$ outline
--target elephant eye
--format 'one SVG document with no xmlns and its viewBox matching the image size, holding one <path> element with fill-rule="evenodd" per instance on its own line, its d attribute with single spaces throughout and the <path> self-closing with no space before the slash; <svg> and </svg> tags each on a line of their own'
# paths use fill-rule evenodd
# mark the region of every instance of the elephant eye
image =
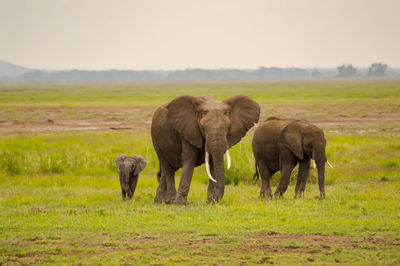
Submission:
<svg viewBox="0 0 400 266">
<path fill-rule="evenodd" d="M 208 112 L 209 111 L 205 110 L 203 111 L 202 112 L 202 116 L 204 116 L 208 114 Z"/>
<path fill-rule="evenodd" d="M 312 148 L 313 144 L 312 146 L 312 143 L 308 143 L 307 146 L 310 148 Z"/>
</svg>

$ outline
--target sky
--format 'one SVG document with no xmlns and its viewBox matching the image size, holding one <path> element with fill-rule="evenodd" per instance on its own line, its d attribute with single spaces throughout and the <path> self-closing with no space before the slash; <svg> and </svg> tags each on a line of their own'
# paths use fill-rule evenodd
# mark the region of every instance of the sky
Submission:
<svg viewBox="0 0 400 266">
<path fill-rule="evenodd" d="M 0 59 L 30 68 L 51 70 L 76 69 L 98 70 L 103 69 L 161 69 L 166 70 L 190 68 L 257 68 L 261 66 L 292 67 L 336 67 L 342 64 L 352 64 L 357 67 L 367 67 L 374 62 L 383 62 L 392 67 L 400 67 L 400 0 L 226 0 L 133 0 L 129 1 L 123 0 L 0 0 Z"/>
</svg>

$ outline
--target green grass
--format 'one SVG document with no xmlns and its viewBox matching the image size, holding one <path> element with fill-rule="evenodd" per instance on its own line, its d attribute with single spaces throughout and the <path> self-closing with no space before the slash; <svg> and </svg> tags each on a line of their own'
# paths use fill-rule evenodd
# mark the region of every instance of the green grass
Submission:
<svg viewBox="0 0 400 266">
<path fill-rule="evenodd" d="M 290 245 L 300 246 L 307 256 L 321 262 L 332 262 L 336 258 L 343 262 L 360 262 L 365 255 L 372 258 L 379 252 L 385 263 L 398 263 L 400 258 L 396 238 L 400 235 L 399 206 L 400 182 L 354 182 L 328 186 L 328 198 L 322 201 L 314 199 L 318 192 L 315 185 L 307 185 L 306 198 L 299 200 L 293 199 L 293 186 L 289 188 L 286 198 L 280 201 L 263 201 L 258 198 L 259 187 L 251 185 L 228 186 L 223 200 L 217 205 L 206 205 L 206 186 L 197 180 L 193 182 L 189 199 L 191 204 L 185 207 L 179 206 L 157 205 L 153 203 L 156 182 L 152 177 L 145 175 L 141 177 L 134 201 L 123 202 L 120 198 L 119 187 L 116 176 L 104 177 L 63 175 L 30 178 L 1 176 L 1 251 L 3 262 L 14 260 L 23 263 L 51 262 L 118 263 L 131 256 L 143 263 L 159 261 L 165 263 L 183 259 L 187 262 L 213 264 L 221 260 L 226 263 L 256 262 L 266 255 L 271 256 L 274 262 L 295 262 L 299 256 L 297 248 L 287 253 L 272 251 Z M 333 256 L 326 256 L 324 249 L 314 251 L 321 247 L 313 244 L 312 238 L 321 235 L 334 235 L 340 241 L 345 235 L 353 251 L 343 251 L 343 247 L 330 241 L 323 242 L 332 248 Z M 293 234 L 293 237 L 276 243 L 271 242 L 271 234 Z M 370 241 L 364 242 L 364 238 L 385 241 L 379 246 Z M 296 234 L 309 235 L 311 239 L 297 239 Z M 244 249 L 250 245 L 249 241 L 253 241 L 253 250 Z M 379 263 L 379 256 L 368 263 Z M 190 246 L 184 244 L 191 241 L 195 242 Z M 364 250 L 363 245 L 372 247 Z"/>
<path fill-rule="evenodd" d="M 266 201 L 259 199 L 260 181 L 253 185 L 254 161 L 251 149 L 252 132 L 231 150 L 232 166 L 226 173 L 226 191 L 221 203 L 213 205 L 205 204 L 208 179 L 203 166 L 196 168 L 190 190 L 188 206 L 158 205 L 153 203 L 157 184 L 158 163 L 148 131 L 89 131 L 9 134 L 0 136 L 0 264 L 147 264 L 162 265 L 185 264 L 223 264 L 228 265 L 269 263 L 284 264 L 352 264 L 400 264 L 400 135 L 394 123 L 386 122 L 366 126 L 377 130 L 361 134 L 354 130 L 336 133 L 326 132 L 328 160 L 335 166 L 326 170 L 326 200 L 318 200 L 317 170 L 311 169 L 304 199 L 294 199 L 295 170 L 289 187 L 283 200 Z M 132 106 L 145 108 L 149 114 L 159 105 L 181 94 L 213 94 L 220 99 L 239 93 L 245 93 L 259 101 L 267 111 L 275 109 L 281 112 L 280 105 L 306 106 L 305 111 L 310 112 L 328 102 L 326 109 L 318 111 L 317 116 L 335 117 L 337 113 L 360 116 L 373 114 L 369 104 L 395 117 L 399 115 L 400 97 L 400 81 L 391 79 L 362 80 L 221 82 L 166 83 L 74 84 L 39 83 L 31 84 L 0 84 L 0 118 L 6 121 L 18 118 L 18 108 L 68 106 L 59 116 L 76 118 L 80 115 L 76 108 L 87 106 L 110 107 Z M 121 153 L 144 156 L 149 163 L 140 176 L 134 200 L 122 202 L 117 170 L 113 161 Z M 272 182 L 274 190 L 280 177 L 277 173 Z M 328 104 L 340 106 L 332 108 Z M 179 171 L 176 176 L 179 183 Z"/>
<path fill-rule="evenodd" d="M 0 169 L 8 175 L 37 175 L 66 173 L 98 175 L 107 175 L 116 173 L 115 160 L 118 155 L 122 153 L 131 154 L 142 154 L 149 162 L 147 169 L 155 169 L 158 165 L 152 145 L 149 137 L 143 133 L 134 134 L 110 132 L 75 132 L 71 133 L 45 133 L 37 135 L 23 135 L 13 136 L 8 135 L 0 137 Z"/>
<path fill-rule="evenodd" d="M 322 263 L 338 261 L 351 263 L 369 257 L 363 261 L 370 263 L 400 263 L 400 254 L 396 248 L 396 238 L 400 233 L 400 183 L 398 150 L 400 146 L 400 136 L 390 134 L 328 135 L 328 158 L 335 168 L 327 170 L 327 199 L 321 201 L 314 198 L 318 193 L 316 181 L 316 171 L 312 169 L 304 199 L 294 200 L 294 185 L 289 187 L 284 200 L 265 201 L 259 200 L 259 184 L 252 184 L 254 165 L 250 143 L 252 136 L 248 136 L 231 150 L 232 168 L 227 171 L 227 188 L 223 200 L 217 205 L 205 204 L 208 178 L 203 167 L 196 168 L 189 196 L 190 205 L 185 207 L 179 206 L 157 205 L 153 203 L 157 184 L 155 176 L 158 165 L 149 137 L 144 133 L 122 132 L 76 132 L 68 133 L 25 134 L 2 136 L 0 143 L 1 156 L 0 197 L 0 243 L 3 262 L 12 261 L 23 263 L 129 263 L 129 258 L 141 263 L 159 263 L 163 264 L 188 263 L 212 264 L 221 262 L 237 264 L 241 262 L 256 263 L 263 259 L 279 263 L 295 263 L 301 257 L 304 264 L 309 259 Z M 120 189 L 114 160 L 120 153 L 144 155 L 149 163 L 140 178 L 134 200 L 125 202 L 120 199 Z M 336 236 L 338 242 L 326 242 L 333 247 L 328 250 L 314 243 L 312 238 L 321 234 Z M 351 252 L 340 245 L 341 237 L 350 237 Z M 372 244 L 372 240 L 365 243 L 361 239 L 370 237 L 383 241 L 381 245 Z M 295 235 L 291 238 L 276 242 L 271 237 Z M 296 234 L 309 235 L 310 239 L 296 240 Z M 280 179 L 278 174 L 273 180 L 273 185 Z M 170 241 L 176 245 L 171 248 Z"/>
<path fill-rule="evenodd" d="M 212 94 L 218 99 L 223 99 L 236 94 L 249 94 L 263 104 L 316 104 L 320 103 L 329 104 L 366 104 L 381 103 L 392 104 L 397 103 L 400 97 L 400 83 L 398 79 L 373 79 L 345 80 L 337 79 L 335 80 L 304 80 L 286 81 L 282 80 L 270 81 L 244 81 L 228 82 L 222 81 L 170 82 L 101 83 L 97 84 L 89 83 L 6 83 L 0 84 L 0 106 L 7 107 L 29 107 L 42 106 L 51 107 L 60 106 L 64 107 L 87 106 L 115 106 L 156 107 L 179 95 L 185 94 L 198 95 Z"/>
<path fill-rule="evenodd" d="M 99 132 L 73 132 L 8 135 L 0 136 L 0 171 L 9 176 L 21 175 L 34 176 L 57 174 L 67 174 L 101 176 L 116 175 L 115 158 L 122 153 L 130 155 L 140 154 L 146 158 L 148 164 L 143 174 L 155 174 L 158 170 L 158 161 L 148 133 L 142 132 Z M 395 180 L 400 169 L 400 157 L 399 153 L 400 141 L 399 136 L 388 133 L 382 133 L 376 134 L 370 133 L 368 134 L 326 134 L 328 143 L 327 148 L 328 160 L 335 166 L 333 169 L 327 168 L 327 184 L 362 180 L 378 181 L 383 178 Z M 252 183 L 254 171 L 254 160 L 251 148 L 251 141 L 252 135 L 248 134 L 243 140 L 231 149 L 232 167 L 226 171 L 227 175 L 226 184 Z M 195 177 L 204 183 L 208 182 L 203 165 L 195 171 Z M 309 182 L 316 182 L 317 174 L 315 170 L 310 173 Z M 279 172 L 272 182 L 276 184 L 279 179 Z"/>
</svg>

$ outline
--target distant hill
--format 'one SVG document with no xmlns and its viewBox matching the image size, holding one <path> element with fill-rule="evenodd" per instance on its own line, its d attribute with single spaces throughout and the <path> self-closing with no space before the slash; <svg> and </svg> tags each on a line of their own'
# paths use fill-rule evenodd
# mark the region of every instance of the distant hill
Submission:
<svg viewBox="0 0 400 266">
<path fill-rule="evenodd" d="M 32 71 L 31 69 L 3 61 L 0 60 L 0 79 L 13 79 L 21 75 L 29 72 Z"/>
</svg>

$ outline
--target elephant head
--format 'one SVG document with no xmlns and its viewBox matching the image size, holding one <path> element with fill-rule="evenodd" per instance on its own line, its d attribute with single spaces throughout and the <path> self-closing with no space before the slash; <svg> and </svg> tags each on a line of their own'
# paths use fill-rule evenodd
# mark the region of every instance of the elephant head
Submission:
<svg viewBox="0 0 400 266">
<path fill-rule="evenodd" d="M 169 124 L 182 135 L 184 139 L 197 148 L 205 150 L 205 158 L 207 173 L 211 180 L 216 181 L 216 201 L 223 197 L 225 183 L 224 162 L 224 155 L 226 152 L 229 166 L 230 162 L 228 149 L 240 141 L 240 140 L 253 125 L 258 121 L 260 113 L 260 108 L 257 103 L 247 96 L 243 95 L 238 95 L 228 98 L 221 102 L 216 101 L 212 96 L 192 97 L 194 96 L 180 96 L 169 103 L 167 107 L 168 111 L 167 119 Z M 210 154 L 213 162 L 215 177 L 212 177 L 209 168 L 209 158 Z"/>
<path fill-rule="evenodd" d="M 124 199 L 127 193 L 128 198 L 132 198 L 135 191 L 137 181 L 139 173 L 145 168 L 146 162 L 144 158 L 140 155 L 131 157 L 124 154 L 119 155 L 116 160 L 116 165 L 119 170 L 119 174 L 122 193 L 122 196 Z"/>
<path fill-rule="evenodd" d="M 120 172 L 121 171 L 122 171 L 124 175 L 129 177 L 129 175 L 137 175 L 144 169 L 146 165 L 146 161 L 145 160 L 141 155 L 130 157 L 126 155 L 122 154 L 116 160 L 116 164 Z"/>
<path fill-rule="evenodd" d="M 311 159 L 315 160 L 318 170 L 318 180 L 320 192 L 321 197 L 325 197 L 324 183 L 325 175 L 325 164 L 327 161 L 325 150 L 326 146 L 326 140 L 323 131 L 319 128 L 315 126 L 304 121 L 296 120 L 290 123 L 285 127 L 283 129 L 280 136 L 281 143 L 285 145 L 293 154 L 301 160 L 306 156 Z"/>
</svg>

